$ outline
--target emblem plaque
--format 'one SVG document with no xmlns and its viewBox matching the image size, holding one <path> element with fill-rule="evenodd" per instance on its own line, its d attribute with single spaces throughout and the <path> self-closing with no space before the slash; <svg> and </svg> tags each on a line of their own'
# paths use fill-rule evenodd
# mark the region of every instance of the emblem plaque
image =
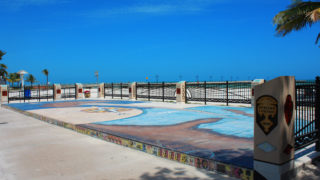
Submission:
<svg viewBox="0 0 320 180">
<path fill-rule="evenodd" d="M 277 126 L 278 122 L 278 102 L 274 97 L 265 95 L 266 96 L 262 96 L 257 99 L 256 104 L 255 110 L 256 112 L 256 122 L 265 134 L 266 135 L 267 135 Z"/>
<path fill-rule="evenodd" d="M 288 95 L 286 99 L 285 105 L 284 108 L 286 122 L 289 127 L 292 118 L 293 112 L 293 102 L 291 96 L 292 95 Z"/>
</svg>

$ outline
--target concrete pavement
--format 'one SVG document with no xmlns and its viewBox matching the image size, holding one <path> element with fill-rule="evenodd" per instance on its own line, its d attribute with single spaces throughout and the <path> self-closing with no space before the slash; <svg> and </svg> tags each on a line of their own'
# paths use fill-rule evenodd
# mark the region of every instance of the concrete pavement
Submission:
<svg viewBox="0 0 320 180">
<path fill-rule="evenodd" d="M 107 142 L 66 129 L 40 121 L 0 107 L 0 179 L 7 180 L 24 179 L 22 180 L 53 179 L 91 179 L 104 180 L 108 179 L 112 180 L 123 179 L 139 179 L 143 180 L 154 179 L 179 179 L 194 180 L 217 179 L 234 179 L 215 173 L 202 170 L 189 166 L 153 156 L 149 154 Z"/>
</svg>

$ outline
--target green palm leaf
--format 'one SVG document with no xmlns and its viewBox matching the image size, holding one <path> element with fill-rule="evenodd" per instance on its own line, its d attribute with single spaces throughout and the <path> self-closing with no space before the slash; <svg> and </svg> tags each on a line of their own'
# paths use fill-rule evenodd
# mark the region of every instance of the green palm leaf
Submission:
<svg viewBox="0 0 320 180">
<path fill-rule="evenodd" d="M 320 7 L 320 2 L 314 2 L 310 1 L 306 2 L 299 1 L 295 1 L 287 10 L 279 12 L 274 18 L 273 21 L 276 26 L 276 30 L 278 35 L 284 36 L 293 31 L 297 31 L 300 30 L 305 27 L 311 26 L 315 23 L 319 21 Z M 319 35 L 316 41 L 317 43 L 319 39 Z"/>
</svg>

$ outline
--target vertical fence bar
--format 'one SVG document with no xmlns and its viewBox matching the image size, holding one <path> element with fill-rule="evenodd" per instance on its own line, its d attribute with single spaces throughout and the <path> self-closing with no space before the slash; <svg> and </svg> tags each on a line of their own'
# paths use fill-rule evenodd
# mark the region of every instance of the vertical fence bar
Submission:
<svg viewBox="0 0 320 180">
<path fill-rule="evenodd" d="M 111 83 L 111 94 L 113 100 L 113 83 Z"/>
<path fill-rule="evenodd" d="M 120 83 L 120 96 L 122 100 L 122 83 Z"/>
<path fill-rule="evenodd" d="M 317 136 L 316 147 L 316 151 L 320 151 L 320 116 L 319 112 L 320 114 L 320 108 L 319 110 L 320 106 L 320 77 L 318 77 L 320 76 L 316 77 L 316 86 L 315 91 L 316 89 L 315 104 L 315 127 L 317 131 Z"/>
<path fill-rule="evenodd" d="M 24 103 L 25 101 L 25 86 L 23 86 L 24 96 Z"/>
<path fill-rule="evenodd" d="M 164 103 L 164 93 L 165 95 L 164 90 L 164 85 L 165 87 L 164 82 L 162 82 L 162 100 Z"/>
<path fill-rule="evenodd" d="M 103 94 L 105 100 L 105 95 L 106 87 L 106 83 L 104 83 Z"/>
<path fill-rule="evenodd" d="M 38 101 L 40 102 L 41 101 L 40 88 L 40 83 L 38 86 Z M 31 88 L 32 88 L 32 87 L 31 86 Z"/>
<path fill-rule="evenodd" d="M 150 82 L 148 82 L 148 101 L 150 101 Z"/>
<path fill-rule="evenodd" d="M 228 107 L 229 101 L 228 93 L 229 89 L 229 84 L 227 80 L 226 82 L 226 104 Z"/>
<path fill-rule="evenodd" d="M 8 86 L 8 105 L 10 101 L 10 83 Z M 19 92 L 19 100 L 20 98 L 20 90 Z"/>
<path fill-rule="evenodd" d="M 206 101 L 206 95 L 207 97 L 206 92 L 206 81 L 204 81 L 204 104 L 206 105 L 207 104 Z"/>
<path fill-rule="evenodd" d="M 74 86 L 75 93 L 74 98 L 76 99 L 77 90 L 76 87 L 76 83 Z"/>
<path fill-rule="evenodd" d="M 138 93 L 137 95 L 138 89 L 137 91 L 138 87 L 138 83 L 136 83 L 135 92 L 135 100 L 139 99 L 138 98 Z"/>
</svg>

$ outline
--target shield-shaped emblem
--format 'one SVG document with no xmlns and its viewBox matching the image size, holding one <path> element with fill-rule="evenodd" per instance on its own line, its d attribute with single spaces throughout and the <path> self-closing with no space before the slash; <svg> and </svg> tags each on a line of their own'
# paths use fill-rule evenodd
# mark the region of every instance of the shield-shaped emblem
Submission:
<svg viewBox="0 0 320 180">
<path fill-rule="evenodd" d="M 291 96 L 292 95 L 288 95 L 286 99 L 286 101 L 284 107 L 285 117 L 287 125 L 289 126 L 292 118 L 293 112 L 293 102 Z"/>
<path fill-rule="evenodd" d="M 267 135 L 277 126 L 278 122 L 278 104 L 277 100 L 274 97 L 266 95 L 264 96 L 262 96 L 257 99 L 256 103 L 255 112 L 256 110 L 255 116 L 256 114 L 256 122 L 265 134 L 266 135 Z"/>
</svg>

